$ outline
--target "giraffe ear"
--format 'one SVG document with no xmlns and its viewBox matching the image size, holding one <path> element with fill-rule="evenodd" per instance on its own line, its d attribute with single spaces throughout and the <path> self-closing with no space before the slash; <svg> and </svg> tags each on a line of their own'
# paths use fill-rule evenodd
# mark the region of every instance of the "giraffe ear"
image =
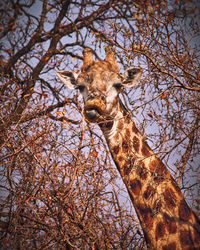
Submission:
<svg viewBox="0 0 200 250">
<path fill-rule="evenodd" d="M 75 89 L 76 85 L 76 81 L 78 76 L 78 74 L 72 71 L 68 71 L 60 70 L 62 71 L 57 71 L 56 74 L 59 78 L 61 81 L 62 82 L 70 89 Z"/>
<path fill-rule="evenodd" d="M 142 74 L 142 69 L 138 68 L 129 68 L 131 69 L 127 69 L 122 76 L 123 78 L 122 86 L 123 85 L 125 87 L 131 87 L 136 84 L 139 80 Z"/>
</svg>

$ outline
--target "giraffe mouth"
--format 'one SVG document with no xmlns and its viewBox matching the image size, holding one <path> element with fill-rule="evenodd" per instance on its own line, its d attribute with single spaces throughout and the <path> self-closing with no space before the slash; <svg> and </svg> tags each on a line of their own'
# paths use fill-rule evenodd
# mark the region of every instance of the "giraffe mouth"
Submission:
<svg viewBox="0 0 200 250">
<path fill-rule="evenodd" d="M 86 110 L 85 111 L 85 115 L 87 119 L 92 120 L 96 119 L 100 116 L 99 112 L 95 109 L 88 109 Z"/>
<path fill-rule="evenodd" d="M 106 106 L 102 99 L 98 98 L 93 98 L 95 99 L 89 100 L 85 103 L 84 112 L 86 119 L 90 121 L 91 122 L 99 122 L 100 117 L 106 112 Z"/>
</svg>

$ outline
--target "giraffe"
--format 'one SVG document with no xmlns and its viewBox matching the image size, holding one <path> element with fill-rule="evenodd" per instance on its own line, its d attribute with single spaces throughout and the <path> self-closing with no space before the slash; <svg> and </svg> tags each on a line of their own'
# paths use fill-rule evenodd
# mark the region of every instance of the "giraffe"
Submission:
<svg viewBox="0 0 200 250">
<path fill-rule="evenodd" d="M 131 68 L 120 74 L 113 47 L 110 46 L 106 47 L 106 55 L 105 60 L 94 61 L 92 51 L 89 47 L 83 50 L 83 64 L 80 74 L 70 71 L 57 71 L 56 73 L 60 80 L 70 89 L 79 89 L 83 97 L 84 105 L 84 115 L 88 122 L 93 122 L 98 124 L 103 133 L 113 159 L 126 187 L 142 228 L 148 249 L 161 249 L 165 250 L 186 249 L 200 249 L 200 223 L 198 218 L 188 206 L 180 189 L 168 170 L 163 163 L 151 149 L 146 142 L 143 136 L 139 131 L 133 121 L 129 113 L 124 106 L 119 97 L 119 93 L 121 89 L 133 86 L 140 78 L 142 74 L 142 70 L 138 68 Z"/>
</svg>

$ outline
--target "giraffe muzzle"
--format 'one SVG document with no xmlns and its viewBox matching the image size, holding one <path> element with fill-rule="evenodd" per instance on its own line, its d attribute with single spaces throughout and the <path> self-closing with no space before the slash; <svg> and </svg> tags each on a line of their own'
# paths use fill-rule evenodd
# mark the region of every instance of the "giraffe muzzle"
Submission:
<svg viewBox="0 0 200 250">
<path fill-rule="evenodd" d="M 91 122 L 99 122 L 100 119 L 106 111 L 106 106 L 102 99 L 100 98 L 93 98 L 95 99 L 91 99 L 86 102 L 84 108 L 84 112 L 86 119 L 90 121 Z"/>
</svg>

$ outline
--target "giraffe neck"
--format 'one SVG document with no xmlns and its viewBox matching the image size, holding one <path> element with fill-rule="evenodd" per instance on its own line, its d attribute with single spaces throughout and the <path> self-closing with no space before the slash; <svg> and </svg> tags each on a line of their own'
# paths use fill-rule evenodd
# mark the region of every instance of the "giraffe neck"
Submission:
<svg viewBox="0 0 200 250">
<path fill-rule="evenodd" d="M 128 113 L 121 108 L 115 117 L 114 121 L 100 126 L 103 132 L 111 152 L 112 157 L 125 184 L 142 227 L 147 245 L 150 249 L 193 249 L 200 248 L 200 226 L 197 218 L 187 204 L 179 188 L 164 164 L 157 157 L 147 144 L 142 136 L 139 132 Z"/>
</svg>

